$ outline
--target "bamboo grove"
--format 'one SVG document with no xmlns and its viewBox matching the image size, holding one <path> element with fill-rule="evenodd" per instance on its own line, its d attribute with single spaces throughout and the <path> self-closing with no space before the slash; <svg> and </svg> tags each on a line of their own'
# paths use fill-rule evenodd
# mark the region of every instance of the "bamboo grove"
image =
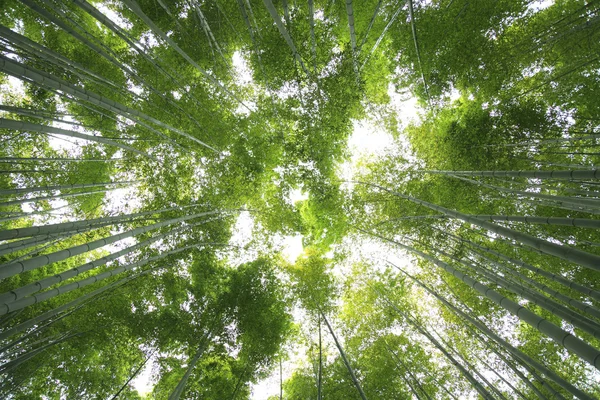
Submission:
<svg viewBox="0 0 600 400">
<path fill-rule="evenodd" d="M 277 380 L 268 399 L 600 399 L 600 156 L 600 2 L 596 0 L 365 0 L 72 0 L 0 0 L 0 397 L 8 399 L 246 399 L 261 396 L 252 388 L 266 379 Z M 349 144 L 359 120 L 392 138 L 383 151 L 355 161 Z M 281 253 L 281 238 L 302 234 L 303 254 L 292 262 Z M 141 394 L 135 385 L 144 371 L 150 371 L 151 389 Z M 411 120 L 403 110 L 412 100 L 418 105 Z"/>
</svg>

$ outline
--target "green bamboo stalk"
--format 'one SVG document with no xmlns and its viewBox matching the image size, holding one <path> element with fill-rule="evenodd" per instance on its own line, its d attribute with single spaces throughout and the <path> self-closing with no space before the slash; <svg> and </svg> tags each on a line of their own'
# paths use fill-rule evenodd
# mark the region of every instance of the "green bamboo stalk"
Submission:
<svg viewBox="0 0 600 400">
<path fill-rule="evenodd" d="M 478 244 L 471 241 L 468 241 L 471 246 L 478 248 L 503 260 L 524 268 L 545 277 L 566 287 L 579 292 L 600 302 L 600 292 L 567 279 L 559 275 L 551 273 L 527 263 L 507 256 L 501 253 Z"/>
<path fill-rule="evenodd" d="M 384 39 L 385 35 L 389 29 L 396 20 L 402 10 L 402 5 L 400 5 L 390 19 L 371 50 L 361 65 L 362 70 L 366 64 Z"/>
<path fill-rule="evenodd" d="M 32 158 L 24 157 L 0 157 L 0 163 L 18 163 L 41 162 L 46 162 L 44 161 L 53 162 L 116 162 L 123 161 L 123 158 L 101 159 L 93 159 L 63 158 L 58 158 L 30 157 Z"/>
<path fill-rule="evenodd" d="M 272 0 L 262 0 L 265 5 L 276 25 L 281 35 L 284 39 L 292 51 L 293 55 L 300 65 L 302 69 L 308 77 L 311 75 L 307 69 L 292 39 L 287 30 L 282 22 L 278 12 L 273 4 Z"/>
<path fill-rule="evenodd" d="M 600 256 L 566 246 L 562 246 L 533 236 L 528 234 L 475 218 L 463 213 L 445 208 L 386 188 L 382 186 L 370 183 L 358 182 L 359 183 L 375 187 L 385 191 L 396 196 L 424 206 L 433 210 L 475 225 L 497 234 L 517 241 L 525 245 L 541 251 L 547 254 L 555 256 L 567 261 L 572 262 L 596 271 L 600 271 Z"/>
<path fill-rule="evenodd" d="M 351 376 L 352 380 L 362 399 L 363 400 L 367 400 L 366 396 L 347 358 L 344 351 L 335 334 L 329 322 L 321 310 L 320 314 L 329 330 L 332 336 L 344 363 L 347 369 Z"/>
<path fill-rule="evenodd" d="M 510 313 L 516 316 L 521 320 L 536 329 L 581 358 L 600 371 L 600 351 L 587 343 L 565 331 L 552 323 L 511 300 L 454 268 L 449 264 L 407 245 L 370 233 L 370 234 L 380 238 L 394 243 L 400 247 L 425 259 L 449 273 L 480 293 L 485 297 L 502 307 Z"/>
<path fill-rule="evenodd" d="M 6 201 L 0 203 L 0 207 L 6 207 L 18 204 L 30 203 L 35 202 L 49 200 L 69 198 L 102 193 L 113 191 L 119 188 L 110 188 L 108 189 L 104 189 L 92 191 L 88 191 L 75 193 L 70 193 L 54 195 L 45 196 L 14 200 Z M 18 219 L 23 217 L 19 217 L 13 218 L 11 217 L 10 219 Z"/>
<path fill-rule="evenodd" d="M 571 204 L 575 206 L 591 208 L 598 210 L 600 207 L 600 200 L 596 199 L 555 195 L 548 195 L 540 193 L 517 190 L 507 188 L 500 186 L 488 184 L 478 181 L 458 176 L 448 175 L 455 178 L 487 188 L 492 189 L 511 194 L 547 200 L 563 204 L 564 203 Z"/>
<path fill-rule="evenodd" d="M 94 250 L 115 242 L 156 229 L 173 224 L 208 215 L 220 213 L 220 211 L 212 211 L 189 215 L 160 222 L 147 226 L 137 228 L 105 238 L 96 240 L 91 242 L 26 260 L 0 266 L 0 279 L 7 278 L 23 272 L 35 269 L 81 254 Z"/>
<path fill-rule="evenodd" d="M 66 232 L 93 225 L 103 224 L 108 222 L 116 224 L 126 222 L 138 217 L 164 213 L 170 211 L 180 211 L 189 208 L 199 207 L 201 205 L 191 204 L 193 205 L 170 207 L 161 209 L 108 217 L 96 218 L 96 219 L 76 221 L 45 225 L 20 228 L 16 228 L 0 231 L 0 240 L 15 239 L 25 237 L 44 235 L 55 233 Z"/>
<path fill-rule="evenodd" d="M 22 80 L 27 80 L 31 81 L 37 85 L 62 95 L 68 94 L 76 98 L 79 103 L 87 102 L 125 117 L 141 125 L 155 133 L 174 145 L 178 145 L 177 143 L 150 125 L 152 123 L 163 128 L 181 135 L 215 151 L 218 151 L 203 142 L 172 126 L 137 110 L 131 108 L 105 97 L 76 86 L 66 81 L 56 77 L 48 73 L 14 61 L 4 56 L 0 55 L 0 70 Z"/>
<path fill-rule="evenodd" d="M 113 146 L 124 150 L 133 152 L 156 161 L 156 158 L 130 146 L 122 144 L 100 136 L 89 135 L 70 130 L 23 121 L 0 118 L 0 128 L 23 131 L 30 131 L 48 134 L 53 134 L 70 137 L 103 144 Z M 0 61 L 2 57 L 0 56 Z"/>
<path fill-rule="evenodd" d="M 101 258 L 78 266 L 69 270 L 36 281 L 18 288 L 13 289 L 7 292 L 0 294 L 0 307 L 4 304 L 6 305 L 45 289 L 79 275 L 90 270 L 97 268 L 109 262 L 117 259 L 125 255 L 147 246 L 168 236 L 175 234 L 184 230 L 193 228 L 207 222 L 206 220 L 200 222 L 177 228 L 163 234 L 157 235 L 141 242 L 123 249 Z"/>
<path fill-rule="evenodd" d="M 493 396 L 484 388 L 482 384 L 475 379 L 472 374 L 449 353 L 439 342 L 420 324 L 407 313 L 399 309 L 385 294 L 375 287 L 371 286 L 386 302 L 394 310 L 401 316 L 420 333 L 428 339 L 460 372 L 469 382 L 478 393 L 486 400 L 495 400 Z"/>
<path fill-rule="evenodd" d="M 452 352 L 457 355 L 460 360 L 471 370 L 473 371 L 475 375 L 489 387 L 498 397 L 502 399 L 507 400 L 503 393 L 498 390 L 468 359 L 461 353 L 454 348 L 450 343 L 441 336 L 433 326 L 431 329 L 438 337 L 443 344 Z M 491 370 L 490 368 L 487 369 Z"/>
<path fill-rule="evenodd" d="M 470 250 L 488 262 L 505 272 L 531 285 L 560 300 L 569 305 L 593 316 L 600 319 L 600 309 L 586 303 L 577 300 L 563 294 L 537 281 L 530 278 L 511 268 L 505 266 L 501 263 L 475 250 Z"/>
<path fill-rule="evenodd" d="M 472 324 L 486 336 L 490 338 L 496 342 L 530 371 L 529 365 L 536 369 L 570 393 L 583 400 L 592 400 L 594 399 L 575 387 L 542 364 L 536 361 L 532 358 L 496 334 L 483 323 L 469 314 L 464 312 L 452 304 L 439 294 L 421 281 L 394 264 L 388 261 L 388 263 L 398 269 L 441 302 L 450 310 Z M 541 380 L 542 384 L 554 392 L 552 388 Z"/>
<path fill-rule="evenodd" d="M 431 400 L 431 398 L 420 383 L 416 376 L 412 373 L 411 369 L 406 364 L 391 348 L 385 340 L 384 342 L 388 350 L 395 360 L 397 365 L 401 364 L 404 370 L 412 379 L 420 390 L 425 396 L 429 400 Z M 413 387 L 409 379 L 402 375 L 403 379 L 415 396 L 420 400 L 420 396 L 418 393 Z"/>
<path fill-rule="evenodd" d="M 95 38 L 88 33 L 88 32 L 75 21 L 74 21 L 61 10 L 50 3 L 46 1 L 46 5 L 50 7 L 56 14 L 69 21 L 83 32 L 84 36 L 75 31 L 70 26 L 54 16 L 46 10 L 37 6 L 32 0 L 23 0 L 24 3 L 33 10 L 58 26 L 75 38 L 102 56 L 117 68 L 123 71 L 162 99 L 176 108 L 185 115 L 194 119 L 194 118 L 176 103 L 172 101 L 163 93 L 150 84 L 134 70 L 117 60 L 117 56 L 113 50 L 102 43 L 98 46 L 85 37 Z M 70 68 L 70 64 L 67 64 L 67 68 Z"/>
<path fill-rule="evenodd" d="M 176 387 L 167 400 L 178 400 L 182 394 L 184 390 L 190 375 L 194 368 L 197 362 L 204 352 L 205 348 L 207 347 L 205 343 L 199 348 L 189 364 L 187 369 L 184 375 L 181 379 Z"/>
<path fill-rule="evenodd" d="M 428 87 L 427 82 L 425 78 L 422 60 L 419 46 L 418 41 L 415 20 L 413 4 L 413 0 L 407 0 L 412 35 L 414 43 L 421 76 L 423 83 L 429 106 L 431 107 L 431 100 Z"/>
<path fill-rule="evenodd" d="M 600 229 L 600 220 L 593 219 L 577 218 L 549 217 L 524 216 L 506 215 L 482 215 L 473 215 L 473 217 L 484 220 L 494 221 L 517 222 L 522 222 L 530 224 L 540 224 L 553 225 L 568 226 L 588 228 L 596 229 Z"/>
<path fill-rule="evenodd" d="M 135 180 L 133 181 L 109 182 L 95 183 L 73 184 L 66 185 L 44 186 L 24 188 L 6 189 L 0 189 L 0 196 L 28 193 L 43 191 L 67 190 L 84 188 L 88 188 L 101 187 L 113 185 L 126 185 L 138 183 L 142 182 L 144 180 Z"/>
<path fill-rule="evenodd" d="M 117 267 L 102 273 L 68 284 L 61 286 L 57 288 L 36 294 L 29 297 L 22 298 L 14 302 L 0 305 L 0 315 L 4 315 L 53 298 L 60 295 L 85 287 L 125 272 L 130 271 L 147 264 L 164 258 L 168 256 L 191 248 L 195 248 L 205 244 L 201 243 L 196 245 L 188 246 L 161 253 L 160 255 L 141 260 L 137 262 L 123 266 Z"/>
<path fill-rule="evenodd" d="M 316 77 L 317 73 L 317 49 L 315 31 L 314 8 L 314 0 L 308 0 L 309 25 L 310 30 L 311 44 L 311 50 L 313 62 L 313 73 Z"/>
<path fill-rule="evenodd" d="M 84 303 L 109 290 L 127 283 L 154 270 L 155 269 L 149 269 L 131 276 L 126 277 L 99 288 L 77 298 L 69 302 L 38 315 L 6 330 L 0 332 L 0 340 L 4 340 L 39 324 L 62 313 L 64 311 L 74 307 L 80 307 Z"/>
<path fill-rule="evenodd" d="M 507 290 L 528 300 L 567 322 L 596 338 L 600 338 L 600 331 L 596 322 L 588 319 L 578 313 L 567 308 L 550 299 L 529 290 L 520 285 L 515 281 L 503 278 L 482 267 L 478 267 L 456 259 L 454 256 L 453 259 L 470 268 L 474 271 L 480 273 L 492 282 Z M 447 253 L 440 253 L 447 256 Z"/>
<path fill-rule="evenodd" d="M 562 180 L 583 179 L 600 179 L 597 168 L 590 170 L 572 170 L 564 171 L 560 170 L 546 171 L 528 170 L 530 171 L 454 171 L 428 170 L 412 171 L 416 173 L 423 173 L 447 175 L 476 176 L 503 177 L 512 177 L 529 178 Z"/>
<path fill-rule="evenodd" d="M 248 109 L 247 105 L 215 78 L 211 75 L 198 64 L 186 53 L 149 18 L 142 10 L 135 0 L 123 0 L 124 3 L 131 9 L 133 13 L 146 23 L 153 33 L 159 37 L 168 44 L 170 48 L 174 50 L 180 55 L 210 81 L 210 83 L 240 103 L 244 107 Z M 208 147 L 217 152 L 217 150 L 201 142 L 203 145 Z M 199 140 L 194 138 L 195 142 Z"/>
<path fill-rule="evenodd" d="M 382 0 L 379 0 L 376 7 L 373 15 L 369 23 L 366 31 L 360 44 L 358 47 L 359 54 L 361 52 L 364 45 L 373 26 L 376 19 L 381 8 L 382 2 Z"/>
<path fill-rule="evenodd" d="M 347 0 L 345 1 L 348 24 L 350 36 L 350 40 L 352 55 L 353 65 L 354 71 L 358 81 L 359 79 L 359 70 L 357 62 L 358 53 L 355 29 L 354 16 L 352 0 Z"/>
</svg>

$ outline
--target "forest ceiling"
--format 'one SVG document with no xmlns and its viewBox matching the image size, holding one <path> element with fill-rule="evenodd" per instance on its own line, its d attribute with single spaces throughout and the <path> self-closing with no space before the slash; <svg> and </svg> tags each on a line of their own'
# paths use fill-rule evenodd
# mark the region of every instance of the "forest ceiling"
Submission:
<svg viewBox="0 0 600 400">
<path fill-rule="evenodd" d="M 600 0 L 362 0 L 71 0 L 0 0 L 0 397 L 10 399 L 248 399 L 506 399 L 600 399 L 600 175 L 597 170 L 600 121 Z M 365 142 L 381 151 L 358 158 L 349 143 L 361 125 Z M 280 243 L 301 236 L 304 250 L 297 259 L 286 257 Z"/>
</svg>

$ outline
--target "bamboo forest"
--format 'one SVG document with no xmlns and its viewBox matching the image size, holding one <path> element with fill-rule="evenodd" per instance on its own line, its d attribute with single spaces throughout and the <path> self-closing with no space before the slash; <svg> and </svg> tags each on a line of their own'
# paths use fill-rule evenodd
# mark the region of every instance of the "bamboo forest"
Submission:
<svg viewBox="0 0 600 400">
<path fill-rule="evenodd" d="M 275 400 L 600 399 L 600 175 L 600 0 L 0 0 L 0 399 L 156 399 Z"/>
</svg>

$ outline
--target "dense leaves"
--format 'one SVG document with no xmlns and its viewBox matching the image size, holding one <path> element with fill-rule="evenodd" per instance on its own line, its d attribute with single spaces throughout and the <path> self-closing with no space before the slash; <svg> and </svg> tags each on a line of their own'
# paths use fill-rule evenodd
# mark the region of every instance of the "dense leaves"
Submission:
<svg viewBox="0 0 600 400">
<path fill-rule="evenodd" d="M 90 1 L 1 0 L 0 5 L 0 345 L 0 397 L 10 399 L 51 398 L 243 399 L 261 397 L 254 384 L 279 378 L 268 393 L 291 399 L 595 398 L 600 396 L 600 258 L 598 166 L 600 9 L 597 0 L 515 1 L 421 0 L 395 1 L 148 0 Z M 358 125 L 382 129 L 390 144 L 384 151 L 361 158 L 349 144 L 360 135 Z M 281 242 L 302 236 L 303 252 L 296 258 L 281 252 Z M 404 109 L 408 98 L 418 105 L 414 116 Z M 366 140 L 376 144 L 378 135 L 370 131 Z"/>
</svg>

